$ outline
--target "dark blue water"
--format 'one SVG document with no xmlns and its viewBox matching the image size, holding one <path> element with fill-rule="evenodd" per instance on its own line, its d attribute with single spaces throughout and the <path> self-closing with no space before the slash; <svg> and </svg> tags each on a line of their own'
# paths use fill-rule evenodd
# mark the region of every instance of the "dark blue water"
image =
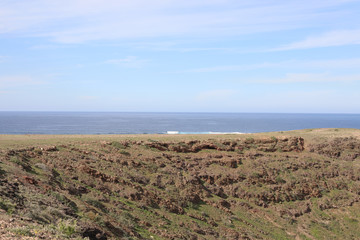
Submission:
<svg viewBox="0 0 360 240">
<path fill-rule="evenodd" d="M 360 114 L 286 114 L 264 113 L 114 113 L 76 112 L 0 112 L 0 134 L 140 134 L 165 133 L 168 131 L 178 131 L 182 133 L 236 132 L 249 133 L 292 130 L 310 128 L 356 128 L 360 129 Z"/>
</svg>

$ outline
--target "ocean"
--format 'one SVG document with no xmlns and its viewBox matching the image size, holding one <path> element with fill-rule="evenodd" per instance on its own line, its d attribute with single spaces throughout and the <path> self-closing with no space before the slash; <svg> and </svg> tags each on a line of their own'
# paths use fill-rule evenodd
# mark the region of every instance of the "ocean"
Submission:
<svg viewBox="0 0 360 240">
<path fill-rule="evenodd" d="M 292 130 L 314 128 L 355 128 L 360 129 L 360 114 L 296 114 L 274 113 L 139 113 L 117 112 L 0 112 L 0 134 L 153 134 L 157 133 L 161 134 L 172 133 L 182 134 L 199 133 L 250 133 Z"/>
</svg>

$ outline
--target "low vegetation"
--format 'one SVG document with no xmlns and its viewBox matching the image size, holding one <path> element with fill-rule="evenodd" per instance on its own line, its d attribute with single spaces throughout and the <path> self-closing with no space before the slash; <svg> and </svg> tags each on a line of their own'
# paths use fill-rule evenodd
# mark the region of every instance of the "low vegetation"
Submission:
<svg viewBox="0 0 360 240">
<path fill-rule="evenodd" d="M 209 135 L 169 136 L 164 135 L 92 136 L 0 136 L 0 239 L 200 239 L 360 239 L 360 131 L 353 129 L 313 129 L 300 131 L 238 135 Z"/>
</svg>

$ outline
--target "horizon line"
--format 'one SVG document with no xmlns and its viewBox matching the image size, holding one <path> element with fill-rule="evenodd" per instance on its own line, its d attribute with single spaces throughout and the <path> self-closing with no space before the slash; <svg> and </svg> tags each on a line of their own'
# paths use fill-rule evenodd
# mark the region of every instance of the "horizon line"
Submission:
<svg viewBox="0 0 360 240">
<path fill-rule="evenodd" d="M 160 113 L 165 113 L 172 114 L 170 113 L 179 114 L 233 114 L 342 114 L 355 115 L 359 115 L 360 113 L 348 112 L 293 112 L 219 112 L 213 111 L 215 112 L 203 111 L 188 111 L 190 112 L 182 111 L 86 111 L 80 110 L 82 111 L 74 110 L 58 110 L 60 111 L 52 110 L 0 110 L 0 113 L 10 113 L 8 112 L 17 113 L 71 113 L 151 113 L 155 114 Z"/>
</svg>

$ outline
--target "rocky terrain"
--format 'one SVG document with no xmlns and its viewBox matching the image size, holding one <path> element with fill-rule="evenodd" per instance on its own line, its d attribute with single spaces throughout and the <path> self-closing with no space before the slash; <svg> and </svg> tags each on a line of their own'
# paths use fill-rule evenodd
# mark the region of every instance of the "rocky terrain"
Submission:
<svg viewBox="0 0 360 240">
<path fill-rule="evenodd" d="M 320 132 L 291 132 L 244 135 L 155 137 L 149 134 L 137 137 L 115 136 L 111 137 L 101 136 L 70 141 L 65 137 L 58 138 L 55 144 L 34 139 L 20 144 L 16 141 L 9 144 L 5 135 L 0 143 L 0 239 L 197 239 L 360 239 L 360 140 L 358 135 L 340 134 L 341 130 L 329 129 Z"/>
</svg>

